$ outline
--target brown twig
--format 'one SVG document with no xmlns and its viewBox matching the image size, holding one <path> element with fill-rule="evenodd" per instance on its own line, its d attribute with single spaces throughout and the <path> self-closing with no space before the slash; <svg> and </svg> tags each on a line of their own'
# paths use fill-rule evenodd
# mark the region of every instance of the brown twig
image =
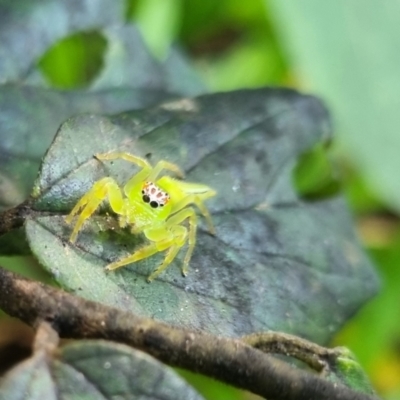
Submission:
<svg viewBox="0 0 400 400">
<path fill-rule="evenodd" d="M 331 369 L 330 367 L 336 358 L 341 355 L 340 349 L 323 347 L 300 337 L 281 332 L 271 331 L 266 332 L 256 333 L 241 337 L 241 340 L 245 343 L 266 353 L 273 354 L 279 354 L 293 357 L 305 363 L 310 367 L 319 372 L 323 372 Z"/>
<path fill-rule="evenodd" d="M 27 215 L 32 211 L 28 202 L 24 202 L 13 208 L 4 211 L 0 213 L 0 235 L 2 235 L 22 226 L 25 220 Z"/>
<path fill-rule="evenodd" d="M 248 390 L 270 399 L 315 399 L 368 400 L 374 397 L 353 391 L 342 385 L 336 385 L 317 376 L 291 367 L 285 363 L 266 354 L 238 340 L 213 336 L 203 332 L 189 331 L 168 325 L 149 318 L 138 317 L 131 313 L 80 298 L 40 283 L 23 278 L 0 267 L 0 307 L 10 315 L 19 318 L 33 327 L 42 321 L 48 321 L 62 338 L 103 338 L 125 343 L 148 353 L 170 365 L 180 367 L 209 376 L 240 388 Z"/>
</svg>

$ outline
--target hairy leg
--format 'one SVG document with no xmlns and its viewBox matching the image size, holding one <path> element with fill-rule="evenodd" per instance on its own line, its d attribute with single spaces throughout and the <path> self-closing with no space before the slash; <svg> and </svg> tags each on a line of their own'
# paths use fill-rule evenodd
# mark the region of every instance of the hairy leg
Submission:
<svg viewBox="0 0 400 400">
<path fill-rule="evenodd" d="M 195 212 L 193 208 L 185 208 L 174 215 L 167 220 L 167 226 L 171 229 L 183 228 L 187 231 L 183 226 L 178 225 L 186 219 L 189 219 L 188 248 L 184 260 L 182 267 L 182 273 L 185 277 L 188 272 L 189 263 L 193 253 L 196 241 L 197 217 Z M 186 234 L 184 239 L 186 242 Z M 184 244 L 182 243 L 180 247 Z"/>
<path fill-rule="evenodd" d="M 97 154 L 96 153 L 95 157 L 100 160 L 112 160 L 121 159 L 136 164 L 143 169 L 140 171 L 129 180 L 124 187 L 124 191 L 128 196 L 138 183 L 148 180 L 154 182 L 159 175 L 163 170 L 168 170 L 175 173 L 178 177 L 183 178 L 184 174 L 181 169 L 177 165 L 164 160 L 160 160 L 155 166 L 154 169 L 151 165 L 146 159 L 136 156 L 130 154 L 125 152 L 109 152 L 111 153 Z"/>
<path fill-rule="evenodd" d="M 163 261 L 152 273 L 147 279 L 148 282 L 151 282 L 153 280 L 168 267 L 175 258 L 179 251 L 186 241 L 187 235 L 187 229 L 183 226 L 178 225 L 171 229 L 173 236 L 173 243 L 168 250 L 166 255 Z"/>
<path fill-rule="evenodd" d="M 77 203 L 70 213 L 65 219 L 68 224 L 70 224 L 75 216 L 82 210 L 74 227 L 70 238 L 70 242 L 75 243 L 78 233 L 82 227 L 83 223 L 93 214 L 106 197 L 112 209 L 115 213 L 120 214 L 124 204 L 121 191 L 117 183 L 111 177 L 106 177 L 96 182 L 92 187 Z"/>
<path fill-rule="evenodd" d="M 122 159 L 129 162 L 133 163 L 142 168 L 142 169 L 129 180 L 124 187 L 124 191 L 128 196 L 131 191 L 138 183 L 143 181 L 147 179 L 150 174 L 152 170 L 151 165 L 146 159 L 123 152 L 109 152 L 111 153 L 97 154 L 94 156 L 101 161 L 106 160 L 111 160 Z"/>
<path fill-rule="evenodd" d="M 166 230 L 163 235 L 158 237 L 158 240 L 154 241 L 147 245 L 141 248 L 131 255 L 110 264 L 105 268 L 108 270 L 114 270 L 135 262 L 149 257 L 161 251 L 168 250 L 163 261 L 153 272 L 147 279 L 149 283 L 153 280 L 169 266 L 176 256 L 181 248 L 185 243 L 188 235 L 187 230 L 183 225 L 172 226 L 170 230 Z M 149 234 L 153 233 L 155 232 L 146 232 Z M 154 239 L 154 235 L 149 235 Z M 187 267 L 184 272 L 187 273 Z M 186 261 L 188 262 L 191 257 Z"/>
<path fill-rule="evenodd" d="M 215 236 L 215 230 L 210 213 L 203 203 L 202 199 L 196 194 L 189 194 L 182 199 L 175 205 L 174 204 L 173 210 L 174 216 L 185 210 L 185 208 L 190 204 L 196 205 L 199 210 L 206 220 L 209 232 Z M 214 193 L 211 195 L 214 195 L 215 191 Z"/>
</svg>

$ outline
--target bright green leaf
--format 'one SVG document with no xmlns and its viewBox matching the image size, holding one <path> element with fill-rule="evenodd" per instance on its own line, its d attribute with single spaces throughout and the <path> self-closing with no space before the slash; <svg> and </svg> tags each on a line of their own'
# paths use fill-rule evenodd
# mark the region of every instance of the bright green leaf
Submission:
<svg viewBox="0 0 400 400">
<path fill-rule="evenodd" d="M 50 81 L 53 87 L 68 89 L 83 87 L 88 86 L 90 81 L 94 78 L 102 67 L 103 54 L 107 45 L 105 39 L 97 32 L 81 32 L 63 39 L 50 49 L 46 53 L 39 62 L 39 66 L 41 70 L 45 74 L 48 81 Z"/>
<path fill-rule="evenodd" d="M 340 350 L 340 354 L 332 363 L 335 365 L 331 365 L 332 371 L 328 374 L 327 379 L 344 384 L 354 390 L 373 395 L 375 392 L 368 377 L 354 355 L 349 349 L 342 347 L 335 350 Z"/>
<path fill-rule="evenodd" d="M 166 56 L 170 47 L 174 40 L 179 27 L 179 20 L 181 9 L 181 4 L 182 0 L 139 0 L 137 3 L 135 17 L 135 21 L 148 46 L 156 56 L 162 59 Z"/>
<path fill-rule="evenodd" d="M 310 0 L 272 0 L 268 2 L 274 16 L 277 30 L 290 55 L 294 68 L 300 75 L 309 90 L 319 94 L 328 100 L 332 108 L 340 135 L 339 138 L 347 148 L 349 157 L 365 175 L 376 191 L 388 204 L 400 211 L 400 188 L 398 174 L 400 168 L 400 159 L 399 155 L 400 141 L 399 129 L 400 123 L 399 103 L 400 79 L 400 49 L 399 45 L 400 25 L 398 19 L 400 12 L 400 2 L 395 0 L 380 1 L 372 0 L 357 1 L 339 0 L 332 1 Z"/>
</svg>

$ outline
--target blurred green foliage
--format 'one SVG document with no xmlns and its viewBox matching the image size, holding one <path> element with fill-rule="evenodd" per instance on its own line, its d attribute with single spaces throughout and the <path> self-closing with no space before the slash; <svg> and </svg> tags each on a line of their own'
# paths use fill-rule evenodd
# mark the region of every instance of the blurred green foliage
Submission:
<svg viewBox="0 0 400 400">
<path fill-rule="evenodd" d="M 378 246 L 370 251 L 372 257 L 380 271 L 383 283 L 383 291 L 372 301 L 351 321 L 347 325 L 337 337 L 336 342 L 350 346 L 372 379 L 378 392 L 386 394 L 388 398 L 399 398 L 393 396 L 400 391 L 400 321 L 398 309 L 400 302 L 400 293 L 398 288 L 400 280 L 400 233 L 399 227 L 394 227 L 394 232 L 390 233 L 388 243 Z M 372 234 L 376 235 L 377 231 L 381 230 L 381 236 L 388 234 L 393 227 L 388 226 L 383 222 L 383 226 L 379 226 L 383 221 L 373 221 L 376 225 L 365 227 L 364 235 L 368 236 L 368 230 L 372 230 Z"/>
<path fill-rule="evenodd" d="M 191 384 L 205 399 L 210 400 L 261 400 L 260 397 L 250 393 L 239 390 L 231 386 L 229 386 L 221 382 L 216 381 L 202 375 L 196 374 L 186 370 L 177 369 L 177 372 Z"/>
<path fill-rule="evenodd" d="M 310 200 L 332 196 L 336 194 L 340 191 L 339 172 L 334 164 L 328 144 L 323 143 L 319 143 L 301 156 L 293 172 L 293 180 L 298 193 L 301 197 Z"/>
<path fill-rule="evenodd" d="M 310 87 L 313 71 L 326 82 L 316 89 L 323 93 L 325 88 L 334 84 L 329 74 L 323 75 L 325 66 L 317 57 L 310 57 L 317 47 L 303 53 L 291 44 L 291 56 L 286 55 L 285 24 L 289 19 L 293 25 L 300 16 L 292 12 L 288 18 L 284 18 L 285 7 L 291 3 L 286 0 L 280 9 L 275 1 L 251 0 L 245 2 L 238 0 L 129 0 L 127 4 L 126 14 L 128 21 L 136 21 L 149 47 L 158 58 L 164 58 L 172 44 L 178 44 L 193 61 L 199 73 L 212 91 L 268 85 L 289 85 L 301 88 Z M 337 337 L 335 344 L 349 346 L 366 369 L 379 392 L 387 399 L 400 398 L 400 319 L 398 309 L 400 298 L 398 287 L 400 280 L 400 231 L 398 218 L 384 204 L 385 193 L 379 192 L 378 185 L 372 190 L 367 183 L 366 170 L 371 171 L 372 164 L 364 169 L 357 169 L 351 159 L 358 159 L 356 140 L 351 138 L 351 131 L 345 131 L 358 124 L 344 123 L 339 118 L 363 118 L 368 109 L 360 107 L 356 109 L 359 114 L 346 115 L 346 110 L 342 108 L 337 116 L 341 131 L 340 139 L 346 141 L 346 135 L 350 137 L 351 146 L 342 143 L 334 152 L 335 164 L 333 170 L 323 147 L 318 148 L 303 157 L 294 175 L 300 194 L 328 194 L 337 189 L 337 165 L 342 173 L 342 186 L 360 222 L 360 233 L 382 275 L 383 292 L 356 316 Z M 78 88 L 87 85 L 100 69 L 107 44 L 97 32 L 86 32 L 69 37 L 61 41 L 44 55 L 38 64 L 51 85 L 58 88 Z M 185 377 L 191 380 L 208 399 L 251 399 L 250 395 L 208 380 L 185 373 Z M 318 36 L 331 35 L 327 40 L 340 52 L 340 42 L 335 42 L 333 22 L 326 30 L 321 20 Z M 360 13 L 359 19 L 365 22 L 355 28 L 361 29 L 359 36 L 359 46 L 364 46 L 371 38 L 365 28 L 367 21 Z M 382 90 L 375 92 L 376 86 L 370 85 L 368 95 L 376 101 L 382 98 L 382 106 L 389 101 Z M 304 33 L 301 39 L 313 33 L 306 19 L 297 21 Z M 391 163 L 384 152 L 374 152 L 374 163 Z M 396 169 L 385 168 L 388 183 L 398 182 Z M 366 158 L 373 148 L 370 143 L 366 151 L 360 148 L 363 157 L 361 165 L 367 165 Z M 381 144 L 391 147 L 390 156 L 398 152 L 397 141 Z M 29 275 L 32 264 L 19 267 Z M 388 10 L 394 1 L 389 0 L 386 5 Z M 353 75 L 342 74 L 341 79 L 348 78 Z M 396 84 L 400 82 L 388 81 L 385 85 Z M 301 76 L 298 69 L 299 63 L 303 69 Z M 332 59 L 332 74 L 336 65 Z M 359 98 L 352 98 L 352 102 L 359 102 Z M 304 74 L 304 68 L 309 68 L 308 73 Z M 397 38 L 393 35 L 393 46 Z M 350 81 L 341 86 L 351 85 Z M 394 118 L 385 124 L 393 123 Z"/>
<path fill-rule="evenodd" d="M 102 63 L 103 55 L 107 45 L 105 40 L 101 35 L 96 32 L 82 32 L 68 37 L 60 41 L 45 54 L 37 64 L 47 78 L 51 86 L 61 89 L 65 89 L 78 88 L 87 86 L 90 82 L 102 68 Z"/>
<path fill-rule="evenodd" d="M 398 18 L 400 11 L 400 2 L 396 0 L 386 0 L 380 3 L 374 0 L 354 1 L 341 0 L 333 1 L 305 0 L 269 0 L 268 4 L 274 16 L 274 25 L 294 71 L 302 88 L 323 96 L 334 115 L 337 135 L 347 154 L 379 196 L 394 209 L 400 211 L 400 188 L 396 171 L 400 170 L 400 160 L 398 156 L 399 140 L 398 127 L 400 123 L 398 94 L 400 85 L 399 71 L 400 67 L 399 35 L 400 29 Z"/>
</svg>

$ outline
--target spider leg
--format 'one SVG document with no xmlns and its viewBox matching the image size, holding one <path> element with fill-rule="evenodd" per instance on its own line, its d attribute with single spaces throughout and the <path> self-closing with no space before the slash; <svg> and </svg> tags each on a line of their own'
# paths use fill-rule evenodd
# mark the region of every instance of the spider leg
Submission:
<svg viewBox="0 0 400 400">
<path fill-rule="evenodd" d="M 103 153 L 95 154 L 95 157 L 100 160 L 109 160 L 122 159 L 129 162 L 133 163 L 143 168 L 146 167 L 152 168 L 149 162 L 145 159 L 141 157 L 135 156 L 125 152 L 110 152 L 108 153 Z"/>
<path fill-rule="evenodd" d="M 146 181 L 154 182 L 159 174 L 164 170 L 168 170 L 173 172 L 180 177 L 184 177 L 184 174 L 177 165 L 163 160 L 160 160 L 153 169 L 150 165 L 146 166 L 129 180 L 124 187 L 124 191 L 129 198 L 130 193 L 135 193 L 137 190 L 137 184 Z"/>
<path fill-rule="evenodd" d="M 144 246 L 136 251 L 136 252 L 126 257 L 112 263 L 106 266 L 105 269 L 109 271 L 115 270 L 122 267 L 140 260 L 144 259 L 153 255 L 161 250 L 157 247 L 157 243 L 151 243 L 151 244 Z M 166 248 L 170 247 L 167 244 Z"/>
<path fill-rule="evenodd" d="M 178 212 L 168 219 L 166 223 L 168 228 L 169 226 L 171 230 L 173 229 L 184 228 L 187 233 L 187 231 L 185 227 L 178 225 L 186 219 L 189 219 L 189 231 L 188 235 L 186 233 L 182 243 L 177 243 L 180 249 L 186 240 L 187 235 L 188 237 L 188 249 L 185 256 L 182 267 L 182 275 L 187 276 L 189 263 L 193 253 L 196 241 L 197 216 L 193 208 L 185 208 Z"/>
<path fill-rule="evenodd" d="M 128 196 L 131 191 L 136 189 L 136 185 L 141 182 L 147 180 L 151 181 L 155 181 L 158 175 L 165 169 L 175 173 L 178 177 L 183 178 L 184 174 L 180 168 L 175 164 L 164 160 L 160 160 L 153 169 L 151 165 L 146 159 L 123 152 L 109 152 L 111 153 L 96 154 L 95 157 L 100 160 L 110 160 L 121 159 L 135 164 L 142 168 L 142 170 L 132 177 L 126 184 L 124 188 L 124 191 Z"/>
<path fill-rule="evenodd" d="M 74 227 L 70 238 L 70 242 L 74 243 L 81 228 L 86 219 L 88 219 L 96 210 L 105 198 L 107 198 L 112 209 L 115 213 L 120 214 L 124 204 L 121 191 L 117 183 L 111 177 L 106 177 L 96 182 L 92 187 L 78 202 L 67 217 L 64 219 L 69 225 L 75 216 L 82 210 Z"/>
<path fill-rule="evenodd" d="M 130 179 L 129 180 L 124 187 L 124 191 L 127 196 L 129 196 L 129 193 L 133 190 L 135 190 L 135 186 L 139 183 L 147 179 L 152 171 L 151 165 L 146 159 L 123 152 L 109 152 L 111 153 L 96 154 L 95 157 L 100 160 L 112 160 L 121 159 L 135 164 L 142 168 L 139 172 Z"/>
<path fill-rule="evenodd" d="M 114 270 L 151 256 L 161 251 L 168 250 L 163 262 L 153 271 L 147 279 L 148 283 L 153 280 L 169 266 L 176 256 L 181 248 L 186 242 L 188 235 L 187 229 L 178 223 L 189 217 L 192 219 L 191 229 L 189 231 L 189 249 L 185 257 L 182 273 L 186 275 L 190 258 L 194 248 L 195 240 L 195 221 L 196 215 L 192 209 L 188 209 L 174 221 L 179 225 L 174 225 L 170 227 L 169 231 L 165 231 L 161 234 L 165 237 L 161 239 L 141 248 L 131 255 L 106 266 L 106 270 Z M 147 234 L 155 240 L 154 232 L 148 230 Z M 190 210 L 193 212 L 190 215 Z"/>
<path fill-rule="evenodd" d="M 164 160 L 160 160 L 155 166 L 152 171 L 148 178 L 150 182 L 151 181 L 154 182 L 163 169 L 176 173 L 175 174 L 180 178 L 184 178 L 185 175 L 178 165 L 175 164 Z"/>
<path fill-rule="evenodd" d="M 187 229 L 183 226 L 178 225 L 171 228 L 173 235 L 173 243 L 169 249 L 165 257 L 163 262 L 157 267 L 147 279 L 148 282 L 151 282 L 153 280 L 169 266 L 176 256 L 181 248 L 184 244 L 187 238 Z M 187 271 L 187 267 L 185 271 L 182 268 L 182 272 L 186 277 Z"/>
<path fill-rule="evenodd" d="M 169 249 L 169 250 L 162 264 L 149 276 L 148 280 L 149 282 L 169 265 L 184 242 L 184 238 L 179 240 L 179 237 L 182 236 L 182 229 L 186 231 L 185 227 L 177 227 L 179 228 L 169 231 L 164 230 L 157 232 L 150 230 L 146 232 L 154 241 L 148 245 L 144 246 L 131 255 L 121 259 L 106 266 L 105 270 L 114 270 L 135 262 L 149 257 L 159 252 Z M 158 235 L 158 240 L 154 240 Z M 175 246 L 177 242 L 178 246 Z M 175 247 L 177 247 L 176 252 Z"/>
<path fill-rule="evenodd" d="M 175 217 L 175 215 L 179 215 L 189 204 L 194 204 L 200 211 L 206 220 L 208 227 L 209 232 L 213 235 L 215 235 L 215 229 L 210 213 L 203 203 L 201 195 L 195 194 L 188 194 L 175 205 L 173 207 L 172 214 L 173 212 Z M 207 196 L 209 197 L 214 196 L 216 192 L 212 191 L 213 193 Z"/>
</svg>

